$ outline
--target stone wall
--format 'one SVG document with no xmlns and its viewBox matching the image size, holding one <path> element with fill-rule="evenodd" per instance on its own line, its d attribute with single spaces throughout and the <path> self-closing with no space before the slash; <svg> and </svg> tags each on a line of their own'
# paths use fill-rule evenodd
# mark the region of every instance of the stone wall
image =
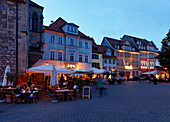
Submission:
<svg viewBox="0 0 170 122">
<path fill-rule="evenodd" d="M 10 65 L 11 69 L 11 72 L 15 72 L 16 70 L 16 4 L 15 0 L 0 0 L 0 42 L 0 83 L 2 82 L 4 74 L 5 69 L 7 65 Z M 17 5 L 19 6 L 18 15 L 19 19 L 18 17 L 18 60 L 19 72 L 25 72 L 26 68 L 26 53 L 27 45 L 26 40 L 27 20 L 26 22 L 27 14 L 27 9 L 26 4 L 25 2 L 21 2 Z"/>
</svg>

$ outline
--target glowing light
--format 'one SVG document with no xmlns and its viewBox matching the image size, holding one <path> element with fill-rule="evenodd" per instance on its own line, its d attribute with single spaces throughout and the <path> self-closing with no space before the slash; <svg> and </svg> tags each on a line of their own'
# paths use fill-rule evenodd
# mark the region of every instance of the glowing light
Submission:
<svg viewBox="0 0 170 122">
<path fill-rule="evenodd" d="M 112 71 L 115 71 L 115 69 L 112 69 Z"/>
<path fill-rule="evenodd" d="M 46 65 L 48 65 L 48 62 L 46 62 Z"/>
<path fill-rule="evenodd" d="M 132 66 L 125 66 L 125 69 L 132 69 Z"/>
<path fill-rule="evenodd" d="M 167 68 L 164 69 L 167 70 Z"/>
</svg>

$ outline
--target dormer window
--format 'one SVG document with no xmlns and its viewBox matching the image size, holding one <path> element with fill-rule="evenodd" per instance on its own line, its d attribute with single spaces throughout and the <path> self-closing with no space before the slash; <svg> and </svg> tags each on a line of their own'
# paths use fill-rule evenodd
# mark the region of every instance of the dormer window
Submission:
<svg viewBox="0 0 170 122">
<path fill-rule="evenodd" d="M 117 45 L 117 49 L 119 49 L 119 45 Z"/>
<path fill-rule="evenodd" d="M 70 26 L 67 26 L 67 31 L 70 31 Z"/>
</svg>

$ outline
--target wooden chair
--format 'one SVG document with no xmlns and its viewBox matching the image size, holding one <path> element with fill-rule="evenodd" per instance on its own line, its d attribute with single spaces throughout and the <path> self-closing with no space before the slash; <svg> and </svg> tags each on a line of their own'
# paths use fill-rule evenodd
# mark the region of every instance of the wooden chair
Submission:
<svg viewBox="0 0 170 122">
<path fill-rule="evenodd" d="M 17 95 L 13 92 L 12 91 L 13 97 L 13 104 L 17 101 L 21 103 L 21 99 L 20 96 Z"/>
<path fill-rule="evenodd" d="M 60 102 L 62 98 L 63 102 L 65 97 L 65 92 L 57 92 L 56 97 L 60 98 L 59 99 Z"/>
<path fill-rule="evenodd" d="M 27 103 L 29 103 L 31 99 L 33 102 L 34 103 L 38 102 L 37 101 L 37 97 L 36 99 L 37 95 L 37 92 L 32 91 L 34 92 L 32 94 L 28 96 L 28 100 Z"/>
<path fill-rule="evenodd" d="M 74 99 L 73 92 L 75 91 L 68 91 L 67 94 L 67 100 L 68 102 L 71 97 L 73 101 Z"/>
</svg>

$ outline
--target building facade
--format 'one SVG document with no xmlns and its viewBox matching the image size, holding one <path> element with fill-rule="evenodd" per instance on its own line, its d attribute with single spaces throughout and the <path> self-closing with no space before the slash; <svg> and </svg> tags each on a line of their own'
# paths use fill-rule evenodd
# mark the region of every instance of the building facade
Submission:
<svg viewBox="0 0 170 122">
<path fill-rule="evenodd" d="M 103 59 L 102 54 L 103 54 L 101 49 L 99 44 L 98 46 L 94 41 L 93 39 L 92 44 L 92 67 L 98 68 L 99 69 L 103 69 Z"/>
<path fill-rule="evenodd" d="M 135 37 L 126 35 L 124 35 L 122 39 L 123 40 L 125 41 L 126 40 L 130 42 L 131 42 L 131 43 L 134 47 L 135 48 L 137 49 L 135 50 L 139 50 L 140 54 L 140 69 L 141 73 L 155 70 L 156 62 L 156 58 L 155 58 L 158 54 L 158 49 L 155 44 L 151 41 L 148 41 L 148 40 Z"/>
<path fill-rule="evenodd" d="M 62 19 L 63 18 L 59 18 L 53 23 L 49 25 L 51 26 L 45 27 L 44 32 L 45 43 L 43 48 L 44 54 L 43 53 L 43 58 L 36 63 L 35 65 L 41 65 L 47 63 L 53 64 L 60 67 L 70 69 L 70 70 L 83 69 L 83 70 L 91 68 L 92 62 L 92 43 L 93 39 L 91 38 L 90 38 L 78 30 L 78 28 L 80 27 L 73 23 L 69 23 Z"/>
<path fill-rule="evenodd" d="M 139 60 L 139 54 L 140 54 L 137 49 L 136 51 L 135 49 L 128 41 L 124 41 L 111 38 L 105 37 L 104 37 L 101 45 L 104 45 L 108 47 L 113 50 L 114 48 L 114 54 L 117 58 L 116 63 L 116 71 L 121 72 L 119 71 L 124 71 L 126 72 L 126 76 L 127 80 L 129 78 L 133 78 L 135 76 L 139 76 L 140 71 Z"/>
<path fill-rule="evenodd" d="M 6 66 L 9 65 L 11 69 L 11 73 L 16 73 L 18 70 L 18 73 L 25 73 L 26 69 L 30 66 L 27 65 L 31 62 L 29 62 L 29 56 L 34 57 L 34 63 L 39 59 L 33 55 L 30 55 L 30 51 L 35 43 L 37 43 L 42 50 L 41 45 L 43 44 L 39 43 L 43 38 L 39 36 L 39 34 L 31 29 L 34 22 L 34 25 L 34 26 L 38 26 L 38 30 L 42 30 L 43 20 L 41 19 L 41 23 L 39 20 L 40 20 L 39 18 L 42 18 L 42 14 L 43 7 L 41 7 L 35 3 L 29 0 L 1 0 L 0 3 L 0 7 L 3 9 L 0 9 L 1 14 L 0 15 L 0 63 L 0 84 L 2 83 L 5 70 Z M 38 16 L 38 21 L 37 22 L 37 17 L 35 16 L 36 19 L 32 19 L 33 15 L 30 14 L 34 11 L 37 11 L 41 16 Z M 34 21 L 31 20 L 36 20 L 33 22 Z M 17 44 L 18 41 L 18 46 Z M 35 51 L 34 54 L 36 53 Z"/>
</svg>

